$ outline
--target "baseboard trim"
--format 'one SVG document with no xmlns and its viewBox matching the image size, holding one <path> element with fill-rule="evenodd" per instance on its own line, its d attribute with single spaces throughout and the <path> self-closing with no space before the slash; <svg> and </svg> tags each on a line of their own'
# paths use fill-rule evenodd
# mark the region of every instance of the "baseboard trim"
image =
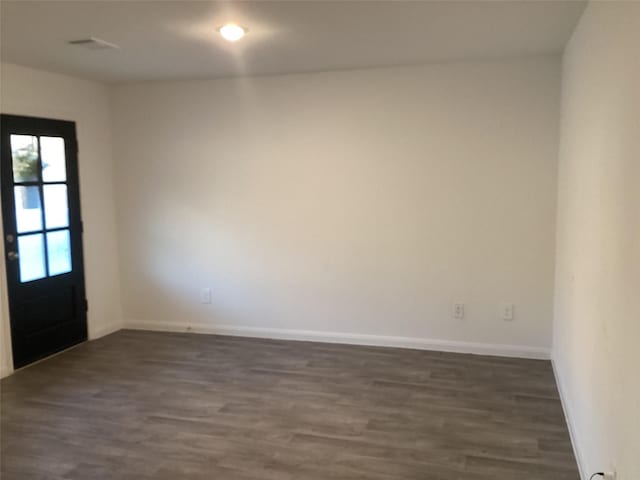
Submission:
<svg viewBox="0 0 640 480">
<path fill-rule="evenodd" d="M 122 329 L 124 325 L 123 326 L 123 322 L 117 322 L 95 329 L 90 329 L 90 340 L 95 340 L 102 337 L 110 334 Z"/>
<path fill-rule="evenodd" d="M 0 367 L 0 378 L 4 378 L 12 374 L 13 372 L 13 368 L 7 366 L 4 366 Z"/>
<path fill-rule="evenodd" d="M 550 359 L 550 352 L 548 348 L 516 345 L 492 344 L 434 339 L 347 333 L 304 330 L 216 325 L 208 324 L 187 324 L 175 322 L 154 322 L 134 320 L 127 320 L 122 328 L 138 330 L 181 332 L 275 339 L 348 344 L 405 348 L 506 357 L 537 359 Z"/>
<path fill-rule="evenodd" d="M 563 381 L 556 364 L 553 354 L 551 357 L 551 363 L 563 410 L 566 422 L 568 427 L 571 443 L 578 467 L 579 473 L 581 480 L 587 480 L 587 469 L 580 452 L 577 439 L 578 437 L 575 426 L 571 417 Z"/>
</svg>

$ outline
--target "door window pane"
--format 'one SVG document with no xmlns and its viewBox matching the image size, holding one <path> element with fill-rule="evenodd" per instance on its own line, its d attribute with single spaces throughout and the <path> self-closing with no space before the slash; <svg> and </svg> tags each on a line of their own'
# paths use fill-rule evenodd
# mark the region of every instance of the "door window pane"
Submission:
<svg viewBox="0 0 640 480">
<path fill-rule="evenodd" d="M 47 244 L 48 254 L 49 274 L 51 276 L 66 273 L 71 271 L 71 262 L 70 239 L 69 230 L 61 230 L 63 231 L 49 232 L 47 234 Z"/>
<path fill-rule="evenodd" d="M 43 182 L 66 181 L 66 171 L 65 148 L 64 139 L 60 137 L 48 137 L 40 136 L 41 147 L 42 169 Z"/>
<path fill-rule="evenodd" d="M 69 226 L 67 192 L 67 186 L 65 185 L 55 184 L 57 185 L 44 185 L 45 221 L 47 229 L 64 227 Z"/>
<path fill-rule="evenodd" d="M 16 186 L 14 189 L 14 195 L 17 229 L 18 233 L 33 231 L 42 229 L 41 203 L 39 187 L 35 186 Z"/>
<path fill-rule="evenodd" d="M 18 237 L 18 246 L 20 278 L 22 283 L 46 277 L 43 234 L 33 234 Z"/>
<path fill-rule="evenodd" d="M 12 154 L 12 161 L 14 178 L 14 182 L 37 181 L 39 176 L 38 173 L 39 166 L 38 161 L 38 141 L 37 137 L 28 135 L 11 135 L 10 139 Z"/>
</svg>

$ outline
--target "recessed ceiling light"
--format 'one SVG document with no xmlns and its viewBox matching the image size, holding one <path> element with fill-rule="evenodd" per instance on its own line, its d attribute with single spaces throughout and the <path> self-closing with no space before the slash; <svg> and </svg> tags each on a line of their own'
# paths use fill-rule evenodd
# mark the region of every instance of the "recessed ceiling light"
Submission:
<svg viewBox="0 0 640 480">
<path fill-rule="evenodd" d="M 228 41 L 233 42 L 237 41 L 244 37 L 248 29 L 233 23 L 222 25 L 218 30 L 222 37 Z"/>
</svg>

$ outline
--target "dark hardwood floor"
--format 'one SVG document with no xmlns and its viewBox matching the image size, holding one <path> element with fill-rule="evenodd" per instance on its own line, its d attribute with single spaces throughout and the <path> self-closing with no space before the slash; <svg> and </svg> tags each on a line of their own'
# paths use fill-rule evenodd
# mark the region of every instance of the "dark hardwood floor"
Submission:
<svg viewBox="0 0 640 480">
<path fill-rule="evenodd" d="M 333 479 L 416 480 L 579 480 L 550 362 L 410 350 L 154 332 L 120 331 L 15 373 L 1 382 L 1 480 L 62 479 L 86 480 L 101 479 L 329 480 Z"/>
</svg>

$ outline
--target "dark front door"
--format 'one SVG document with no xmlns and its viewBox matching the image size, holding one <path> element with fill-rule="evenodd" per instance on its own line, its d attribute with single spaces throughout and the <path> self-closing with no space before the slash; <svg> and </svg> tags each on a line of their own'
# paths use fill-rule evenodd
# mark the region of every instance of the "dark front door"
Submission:
<svg viewBox="0 0 640 480">
<path fill-rule="evenodd" d="M 9 299 L 11 332 L 14 364 L 17 368 L 83 341 L 87 339 L 86 308 L 82 248 L 82 225 L 80 211 L 75 122 L 8 115 L 2 115 L 0 119 L 1 133 L 1 180 L 5 257 Z"/>
</svg>

